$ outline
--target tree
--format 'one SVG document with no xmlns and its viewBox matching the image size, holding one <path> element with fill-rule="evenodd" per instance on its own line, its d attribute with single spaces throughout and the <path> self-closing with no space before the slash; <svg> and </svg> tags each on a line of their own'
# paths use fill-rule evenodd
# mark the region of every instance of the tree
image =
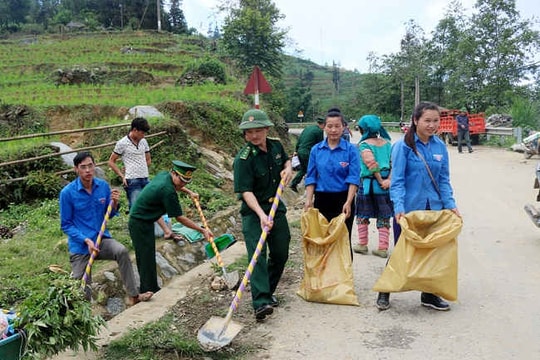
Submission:
<svg viewBox="0 0 540 360">
<path fill-rule="evenodd" d="M 65 25 L 67 24 L 72 20 L 73 16 L 72 12 L 68 9 L 62 8 L 63 9 L 59 10 L 52 20 L 53 24 L 60 24 Z"/>
<path fill-rule="evenodd" d="M 332 83 L 333 82 L 336 94 L 339 94 L 340 92 L 340 81 L 341 83 L 340 74 L 340 69 L 338 65 L 333 61 L 332 79 Z"/>
<path fill-rule="evenodd" d="M 301 111 L 305 114 L 304 120 L 308 121 L 308 114 L 313 114 L 314 112 L 312 105 L 312 97 L 311 88 L 314 77 L 313 71 L 307 70 L 306 72 L 300 71 L 298 78 L 295 84 L 285 90 L 287 102 L 287 107 L 284 112 L 283 116 L 287 121 L 292 122 L 298 121 L 298 112 Z"/>
<path fill-rule="evenodd" d="M 394 82 L 394 89 L 398 90 L 401 94 L 400 116 L 403 120 L 407 118 L 405 111 L 413 108 L 416 102 L 418 86 L 422 89 L 421 100 L 428 100 L 432 99 L 432 95 L 430 91 L 428 71 L 429 67 L 426 61 L 427 57 L 427 42 L 422 28 L 411 19 L 406 25 L 406 32 L 401 41 L 400 53 L 388 55 L 383 57 L 384 73 L 392 78 Z"/>
<path fill-rule="evenodd" d="M 471 48 L 471 44 L 467 36 L 467 19 L 463 16 L 464 10 L 459 0 L 454 0 L 450 4 L 445 13 L 445 17 L 440 20 L 433 33 L 431 42 L 429 44 L 429 63 L 432 64 L 431 75 L 431 80 L 435 97 L 434 101 L 443 106 L 450 108 L 460 108 L 466 104 L 467 97 L 466 84 L 468 78 L 463 75 L 467 72 L 468 60 L 469 55 L 474 53 Z"/>
<path fill-rule="evenodd" d="M 43 0 L 39 2 L 38 1 L 38 5 L 35 10 L 36 12 L 34 18 L 36 22 L 43 25 L 44 29 L 47 29 L 50 21 L 52 20 L 61 4 L 60 0 Z"/>
<path fill-rule="evenodd" d="M 188 34 L 188 26 L 183 12 L 180 7 L 181 7 L 181 0 L 172 0 L 169 13 L 169 22 L 171 27 L 170 31 L 177 34 Z"/>
<path fill-rule="evenodd" d="M 533 61 L 533 57 L 540 47 L 539 35 L 537 31 L 532 30 L 530 21 L 521 19 L 515 5 L 515 0 L 478 0 L 475 6 L 477 13 L 472 16 L 469 39 L 474 43 L 474 61 L 466 64 L 470 67 L 474 67 L 476 76 L 475 81 L 479 86 L 472 92 L 468 94 L 474 108 L 485 109 L 491 105 L 496 109 L 500 109 L 507 105 L 513 91 L 530 73 L 530 69 L 527 65 Z"/>
<path fill-rule="evenodd" d="M 26 22 L 26 17 L 30 11 L 31 7 L 31 0 L 0 0 L 0 28 L 4 28 L 9 25 L 22 24 Z"/>
<path fill-rule="evenodd" d="M 399 117 L 400 103 L 400 98 L 399 87 L 391 76 L 379 73 L 365 74 L 361 76 L 361 80 L 359 85 L 355 92 L 355 96 L 349 105 L 351 106 L 350 112 L 356 114 L 376 114 L 380 116 L 386 115 L 395 118 Z"/>
<path fill-rule="evenodd" d="M 283 16 L 271 0 L 239 0 L 235 3 L 222 5 L 221 9 L 228 12 L 224 22 L 222 43 L 226 51 L 244 72 L 249 73 L 257 64 L 266 74 L 280 78 L 282 71 L 284 41 L 286 33 L 275 25 Z"/>
<path fill-rule="evenodd" d="M 207 33 L 207 37 L 212 40 L 216 40 L 220 38 L 221 36 L 219 29 L 216 23 L 215 25 L 211 23 L 210 22 Z"/>
</svg>

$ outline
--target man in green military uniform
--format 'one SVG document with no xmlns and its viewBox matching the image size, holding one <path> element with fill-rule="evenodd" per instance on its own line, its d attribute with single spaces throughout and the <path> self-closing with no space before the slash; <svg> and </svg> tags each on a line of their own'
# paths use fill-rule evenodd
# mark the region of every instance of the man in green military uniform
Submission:
<svg viewBox="0 0 540 360">
<path fill-rule="evenodd" d="M 312 146 L 324 140 L 324 134 L 323 129 L 325 125 L 325 117 L 317 117 L 317 125 L 309 125 L 303 130 L 297 141 L 295 155 L 297 155 L 300 161 L 301 168 L 300 168 L 291 182 L 290 188 L 297 193 L 298 191 L 297 187 L 307 172 L 309 156 Z"/>
<path fill-rule="evenodd" d="M 282 145 L 278 140 L 267 138 L 269 129 L 273 124 L 269 119 L 266 113 L 257 109 L 253 109 L 246 112 L 239 127 L 244 133 L 244 137 L 248 143 L 239 151 L 234 160 L 234 190 L 242 201 L 240 212 L 242 216 L 242 229 L 249 258 L 252 258 L 264 227 L 271 229 L 267 237 L 266 243 L 254 268 L 250 279 L 252 296 L 252 303 L 257 320 L 263 320 L 267 316 L 273 313 L 273 307 L 278 306 L 278 301 L 274 294 L 288 258 L 290 238 L 290 232 L 286 216 L 286 206 L 280 202 L 272 222 L 267 218 L 276 192 L 282 177 L 287 185 L 292 176 L 291 163 Z"/>
<path fill-rule="evenodd" d="M 155 293 L 160 290 L 157 279 L 155 252 L 155 243 L 154 222 L 166 213 L 170 218 L 174 218 L 183 225 L 201 232 L 207 240 L 213 235 L 209 229 L 204 229 L 188 218 L 183 215 L 182 209 L 178 198 L 177 191 L 182 191 L 194 198 L 199 196 L 184 186 L 192 181 L 192 175 L 195 167 L 178 160 L 174 160 L 172 170 L 160 172 L 144 187 L 130 211 L 128 226 L 136 256 L 136 261 L 140 277 L 140 288 L 142 292 L 150 291 Z"/>
</svg>

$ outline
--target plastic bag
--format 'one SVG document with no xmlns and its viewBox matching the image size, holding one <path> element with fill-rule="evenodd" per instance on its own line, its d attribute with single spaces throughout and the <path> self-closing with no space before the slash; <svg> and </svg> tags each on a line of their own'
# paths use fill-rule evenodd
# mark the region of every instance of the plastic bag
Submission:
<svg viewBox="0 0 540 360">
<path fill-rule="evenodd" d="M 304 276 L 297 294 L 307 301 L 351 305 L 359 305 L 354 286 L 349 237 L 345 222 L 345 215 L 341 214 L 329 222 L 316 208 L 311 208 L 303 213 L 301 218 L 302 238 L 302 244 L 304 259 Z"/>
<path fill-rule="evenodd" d="M 8 336 L 9 324 L 7 316 L 4 313 L 2 309 L 0 309 L 0 339 L 3 339 L 7 337 Z"/>
<path fill-rule="evenodd" d="M 301 168 L 301 164 L 298 156 L 296 155 L 294 155 L 291 160 L 291 165 L 293 170 L 296 171 L 300 170 Z"/>
<path fill-rule="evenodd" d="M 449 210 L 436 211 L 427 210 L 410 212 L 400 219 L 402 231 L 397 244 L 388 263 L 372 290 L 379 292 L 398 292 L 416 290 L 435 294 L 451 301 L 457 300 L 457 277 L 458 271 L 457 260 L 457 238 L 462 228 L 462 219 Z"/>
</svg>

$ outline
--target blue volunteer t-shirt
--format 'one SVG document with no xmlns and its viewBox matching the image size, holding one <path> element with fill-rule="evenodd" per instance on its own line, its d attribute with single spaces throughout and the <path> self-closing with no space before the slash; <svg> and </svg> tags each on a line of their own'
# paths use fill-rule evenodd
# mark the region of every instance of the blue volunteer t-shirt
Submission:
<svg viewBox="0 0 540 360">
<path fill-rule="evenodd" d="M 327 138 L 313 147 L 310 153 L 310 157 L 308 163 L 308 169 L 305 181 L 305 186 L 311 185 L 315 184 L 315 191 L 320 192 L 341 192 L 348 191 L 349 184 L 359 186 L 360 172 L 360 160 L 357 147 L 349 142 L 341 139 L 339 144 L 336 148 L 332 149 L 328 146 Z"/>
</svg>

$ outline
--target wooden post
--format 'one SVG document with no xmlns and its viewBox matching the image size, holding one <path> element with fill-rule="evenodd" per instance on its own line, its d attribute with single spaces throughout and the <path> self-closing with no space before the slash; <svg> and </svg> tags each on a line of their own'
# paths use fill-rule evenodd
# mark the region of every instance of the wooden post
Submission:
<svg viewBox="0 0 540 360">
<path fill-rule="evenodd" d="M 415 78 L 415 107 L 417 106 L 420 101 L 420 91 L 419 78 L 417 75 Z"/>
<path fill-rule="evenodd" d="M 400 96 L 401 114 L 401 121 L 404 122 L 404 90 L 403 79 L 400 84 Z"/>
</svg>

